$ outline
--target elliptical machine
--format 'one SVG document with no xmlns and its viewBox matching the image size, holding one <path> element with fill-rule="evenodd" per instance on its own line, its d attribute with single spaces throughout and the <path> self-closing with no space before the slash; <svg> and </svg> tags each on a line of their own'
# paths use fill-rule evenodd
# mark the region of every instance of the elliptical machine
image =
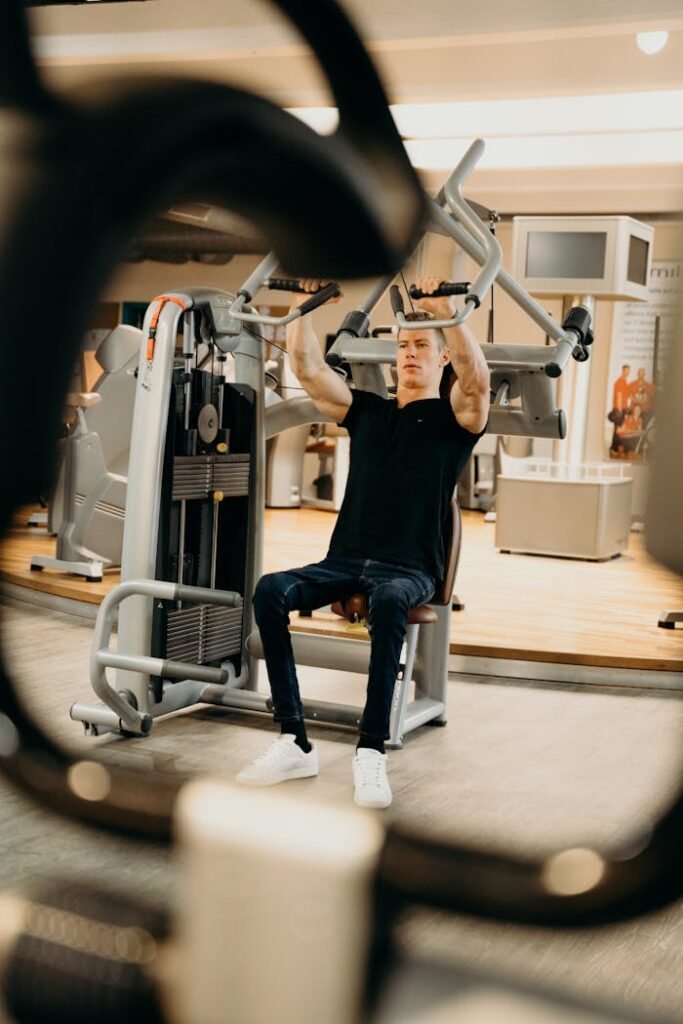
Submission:
<svg viewBox="0 0 683 1024">
<path fill-rule="evenodd" d="M 103 371 L 92 393 L 75 392 L 67 395 L 67 402 L 74 415 L 64 442 L 64 457 L 50 505 L 48 530 L 57 534 L 56 556 L 32 555 L 30 567 L 33 572 L 47 568 L 82 576 L 89 581 L 101 581 L 104 569 L 120 565 L 126 496 L 130 439 L 141 331 L 129 325 L 118 325 L 101 343 L 95 356 Z"/>
</svg>

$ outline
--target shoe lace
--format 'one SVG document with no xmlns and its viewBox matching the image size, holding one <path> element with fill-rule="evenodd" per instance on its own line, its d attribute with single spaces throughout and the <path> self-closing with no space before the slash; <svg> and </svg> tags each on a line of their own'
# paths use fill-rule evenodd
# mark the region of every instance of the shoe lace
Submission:
<svg viewBox="0 0 683 1024">
<path fill-rule="evenodd" d="M 282 736 L 277 739 L 253 762 L 260 765 L 267 764 L 274 760 L 278 759 L 281 755 L 283 742 L 286 737 Z"/>
<path fill-rule="evenodd" d="M 361 758 L 357 760 L 360 768 L 361 780 L 363 785 L 374 785 L 379 786 L 381 785 L 384 772 L 384 762 L 379 758 Z"/>
</svg>

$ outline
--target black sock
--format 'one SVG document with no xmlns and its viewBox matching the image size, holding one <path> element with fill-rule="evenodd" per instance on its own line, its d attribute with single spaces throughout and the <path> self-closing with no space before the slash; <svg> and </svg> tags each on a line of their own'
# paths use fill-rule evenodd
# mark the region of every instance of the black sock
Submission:
<svg viewBox="0 0 683 1024">
<path fill-rule="evenodd" d="M 357 750 L 363 748 L 376 750 L 383 755 L 385 752 L 384 740 L 361 732 L 357 745 Z"/>
<path fill-rule="evenodd" d="M 281 721 L 281 734 L 294 734 L 296 744 L 306 753 L 310 752 L 312 747 L 307 737 L 305 725 L 302 719 L 286 719 Z"/>
</svg>

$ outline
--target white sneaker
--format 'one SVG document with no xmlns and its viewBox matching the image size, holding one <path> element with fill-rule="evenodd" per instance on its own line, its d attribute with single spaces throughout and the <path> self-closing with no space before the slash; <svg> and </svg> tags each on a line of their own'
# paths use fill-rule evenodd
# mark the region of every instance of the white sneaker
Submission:
<svg viewBox="0 0 683 1024">
<path fill-rule="evenodd" d="M 392 792 L 388 781 L 386 764 L 388 756 L 370 748 L 359 748 L 353 762 L 354 794 L 354 802 L 359 806 L 371 808 L 385 808 L 391 805 L 392 799 Z"/>
<path fill-rule="evenodd" d="M 290 780 L 316 776 L 318 772 L 318 761 L 315 747 L 306 754 L 296 743 L 295 736 L 291 734 L 283 734 L 270 744 L 264 753 L 237 774 L 236 779 L 240 783 L 257 786 L 269 786 Z"/>
</svg>

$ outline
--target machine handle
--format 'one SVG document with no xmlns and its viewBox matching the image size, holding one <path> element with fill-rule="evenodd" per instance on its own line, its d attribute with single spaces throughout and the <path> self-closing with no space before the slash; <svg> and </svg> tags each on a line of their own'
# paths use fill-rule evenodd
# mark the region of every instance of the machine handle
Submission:
<svg viewBox="0 0 683 1024">
<path fill-rule="evenodd" d="M 276 291 L 286 291 L 316 295 L 321 289 L 320 285 L 314 290 L 304 289 L 299 278 L 291 278 L 269 277 L 263 283 L 263 287 Z"/>
<path fill-rule="evenodd" d="M 426 293 L 421 290 L 413 283 L 409 289 L 409 294 L 411 298 L 416 299 L 448 296 L 455 295 L 464 295 L 468 294 L 470 286 L 470 282 L 456 282 L 442 281 L 434 292 L 430 293 Z"/>
<path fill-rule="evenodd" d="M 398 285 L 392 285 L 390 289 L 390 300 L 393 311 L 395 315 L 404 312 L 404 304 Z"/>
<path fill-rule="evenodd" d="M 594 341 L 591 325 L 591 313 L 584 305 L 578 305 L 571 308 L 564 319 L 562 326 L 564 330 L 573 330 L 577 335 L 578 343 L 584 346 L 589 346 Z"/>
<path fill-rule="evenodd" d="M 307 300 L 298 307 L 300 315 L 303 316 L 322 305 L 330 299 L 334 298 L 342 294 L 339 284 L 335 282 L 332 282 L 312 294 L 311 298 Z"/>
<path fill-rule="evenodd" d="M 368 333 L 369 323 L 369 315 L 362 308 L 348 313 L 336 335 L 335 341 L 325 357 L 326 363 L 333 368 L 337 369 L 344 360 L 340 353 L 341 346 L 350 339 L 366 337 Z"/>
<path fill-rule="evenodd" d="M 560 377 L 573 354 L 576 343 L 574 339 L 563 338 L 558 340 L 553 356 L 545 365 L 544 371 L 547 376 L 553 379 Z"/>
<path fill-rule="evenodd" d="M 593 334 L 591 328 L 591 313 L 587 308 L 581 305 L 577 305 L 570 310 L 563 321 L 562 328 L 565 337 L 558 339 L 554 357 L 545 367 L 546 374 L 552 378 L 559 377 L 568 363 L 571 356 L 578 362 L 585 362 L 589 357 L 589 347 L 593 341 Z"/>
</svg>

